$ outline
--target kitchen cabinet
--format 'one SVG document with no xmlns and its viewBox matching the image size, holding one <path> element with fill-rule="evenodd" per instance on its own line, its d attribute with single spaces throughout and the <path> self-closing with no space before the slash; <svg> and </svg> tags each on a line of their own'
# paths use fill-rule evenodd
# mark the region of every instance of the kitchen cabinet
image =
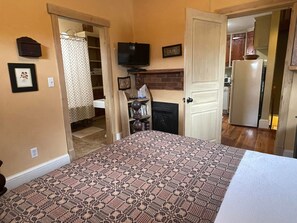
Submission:
<svg viewBox="0 0 297 223">
<path fill-rule="evenodd" d="M 226 54 L 226 67 L 230 67 L 232 65 L 232 61 L 235 60 L 243 60 L 244 55 L 256 54 L 255 53 L 254 42 L 254 31 L 248 31 L 250 32 L 238 33 L 229 34 L 227 35 Z"/>
<path fill-rule="evenodd" d="M 231 64 L 233 60 L 242 60 L 244 55 L 245 55 L 245 49 L 246 33 L 237 33 L 239 34 L 234 34 L 232 35 L 231 50 Z"/>
<path fill-rule="evenodd" d="M 255 20 L 255 26 L 254 41 L 254 45 L 255 49 L 268 49 L 270 32 L 271 20 L 271 15 L 266 15 L 264 16 L 256 17 Z"/>
<path fill-rule="evenodd" d="M 254 31 L 249 31 L 251 32 L 247 32 L 247 36 L 246 49 L 246 55 L 256 54 L 256 51 L 254 47 Z"/>
<path fill-rule="evenodd" d="M 226 46 L 226 60 L 225 58 L 226 63 L 225 61 L 226 65 L 224 66 L 228 67 L 229 65 L 230 51 L 230 40 L 231 36 L 229 35 L 227 35 Z"/>
</svg>

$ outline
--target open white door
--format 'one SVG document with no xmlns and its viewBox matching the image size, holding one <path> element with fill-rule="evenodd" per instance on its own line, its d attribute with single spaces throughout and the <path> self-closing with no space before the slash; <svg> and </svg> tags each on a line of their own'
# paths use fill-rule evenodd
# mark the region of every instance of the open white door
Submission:
<svg viewBox="0 0 297 223">
<path fill-rule="evenodd" d="M 226 36 L 227 16 L 203 12 L 192 9 L 187 9 L 185 41 L 185 83 L 184 87 L 185 91 L 185 135 L 196 138 L 208 140 L 212 142 L 220 143 L 221 139 L 222 111 L 225 62 L 226 40 Z"/>
</svg>

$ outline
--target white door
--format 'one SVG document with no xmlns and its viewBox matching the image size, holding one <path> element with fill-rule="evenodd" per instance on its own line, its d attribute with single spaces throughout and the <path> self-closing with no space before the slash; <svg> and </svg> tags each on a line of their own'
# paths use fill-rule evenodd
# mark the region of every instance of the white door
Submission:
<svg viewBox="0 0 297 223">
<path fill-rule="evenodd" d="M 188 136 L 208 140 L 212 142 L 220 143 L 221 137 L 222 111 L 225 62 L 226 40 L 226 32 L 227 20 L 226 16 L 198 11 L 193 9 L 187 9 L 185 41 L 185 128 L 185 135 Z"/>
</svg>

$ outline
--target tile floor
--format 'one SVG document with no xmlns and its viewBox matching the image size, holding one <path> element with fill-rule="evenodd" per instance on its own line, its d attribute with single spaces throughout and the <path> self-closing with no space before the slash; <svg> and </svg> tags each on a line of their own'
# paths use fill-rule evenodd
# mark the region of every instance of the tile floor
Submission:
<svg viewBox="0 0 297 223">
<path fill-rule="evenodd" d="M 93 126 L 98 127 L 105 130 L 103 130 L 82 138 L 77 138 L 79 137 L 72 136 L 74 149 L 75 150 L 76 158 L 79 158 L 89 153 L 99 149 L 105 146 L 106 144 L 106 139 L 105 134 L 106 136 L 106 130 L 105 117 L 101 117 L 103 118 L 97 118 L 90 122 L 84 123 L 81 125 L 76 125 L 73 131 L 77 131 L 83 129 L 83 128 Z"/>
</svg>

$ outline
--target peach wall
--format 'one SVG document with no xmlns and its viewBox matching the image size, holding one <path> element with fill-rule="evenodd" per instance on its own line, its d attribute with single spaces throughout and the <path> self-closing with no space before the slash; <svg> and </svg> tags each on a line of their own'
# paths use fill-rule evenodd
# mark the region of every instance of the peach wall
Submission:
<svg viewBox="0 0 297 223">
<path fill-rule="evenodd" d="M 195 8 L 204 11 L 209 11 L 209 1 L 207 0 L 200 1 L 194 0 L 152 0 L 148 1 L 140 0 L 134 0 L 134 38 L 136 42 L 143 42 L 151 44 L 151 65 L 146 69 L 171 68 L 183 68 L 184 66 L 183 56 L 162 59 L 162 46 L 172 45 L 181 43 L 184 44 L 185 25 L 186 7 Z"/>
<path fill-rule="evenodd" d="M 116 87 L 116 80 L 117 75 L 125 75 L 125 70 L 117 66 L 117 62 L 115 56 L 115 47 L 117 41 L 133 41 L 133 35 L 132 0 L 87 0 L 83 1 L 73 0 L 27 0 L 16 3 L 15 1 L 1 1 L 0 4 L 1 11 L 0 18 L 1 33 L 0 38 L 0 87 L 1 91 L 0 98 L 0 158 L 4 163 L 0 170 L 7 177 L 32 167 L 63 155 L 67 154 L 67 150 L 63 118 L 56 57 L 50 16 L 47 12 L 46 3 L 50 3 L 107 19 L 111 21 L 110 35 L 112 50 L 112 63 L 114 83 Z M 11 93 L 10 81 L 8 72 L 7 63 L 35 63 L 39 90 L 34 92 L 16 93 Z M 19 57 L 17 51 L 16 38 L 27 35 L 41 43 L 43 56 L 37 59 Z M 39 154 L 38 158 L 31 159 L 29 149 L 37 146 Z M 56 86 L 53 88 L 47 88 L 47 78 L 50 76 L 54 77 Z M 118 112 L 114 117 L 117 119 Z"/>
</svg>

